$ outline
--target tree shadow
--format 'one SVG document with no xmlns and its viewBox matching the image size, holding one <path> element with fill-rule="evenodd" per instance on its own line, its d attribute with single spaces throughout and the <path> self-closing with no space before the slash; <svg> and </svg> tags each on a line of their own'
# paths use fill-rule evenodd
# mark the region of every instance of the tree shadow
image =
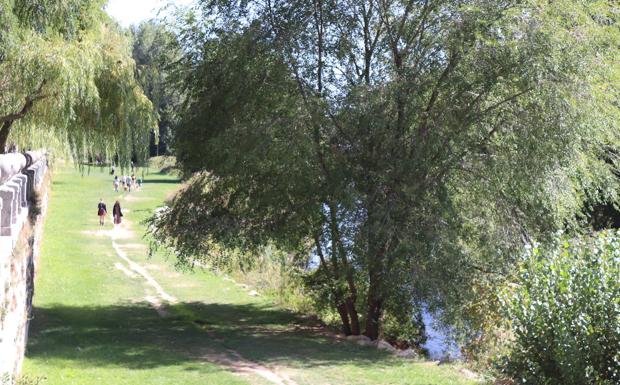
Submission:
<svg viewBox="0 0 620 385">
<path fill-rule="evenodd" d="M 143 184 L 177 184 L 181 183 L 181 179 L 173 178 L 175 179 L 166 179 L 162 178 L 152 179 L 145 178 L 143 181 Z"/>
<path fill-rule="evenodd" d="M 305 368 L 354 362 L 358 365 L 368 365 L 381 359 L 382 366 L 403 363 L 388 354 L 369 347 L 363 347 L 326 335 L 321 329 L 308 324 L 291 313 L 265 305 L 249 304 L 236 305 L 228 304 L 181 303 L 166 308 L 168 315 L 161 318 L 148 303 L 130 303 L 108 306 L 74 306 L 56 305 L 35 308 L 31 322 L 27 356 L 34 358 L 41 357 L 45 359 L 55 358 L 79 361 L 84 365 L 100 366 L 111 365 L 139 369 L 145 369 L 204 361 L 206 355 L 221 354 L 234 350 L 241 354 L 244 358 L 264 364 L 285 364 L 290 367 Z"/>
</svg>

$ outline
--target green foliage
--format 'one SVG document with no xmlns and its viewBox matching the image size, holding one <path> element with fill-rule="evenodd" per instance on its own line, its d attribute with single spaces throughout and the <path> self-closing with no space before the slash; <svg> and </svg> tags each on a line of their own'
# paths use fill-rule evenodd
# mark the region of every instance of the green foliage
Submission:
<svg viewBox="0 0 620 385">
<path fill-rule="evenodd" d="M 94 170 L 86 177 L 72 167 L 57 167 L 52 194 L 45 227 L 45 241 L 42 246 L 24 373 L 31 378 L 46 377 L 40 385 L 133 385 L 168 384 L 201 385 L 209 384 L 230 385 L 271 384 L 255 373 L 234 374 L 228 362 L 239 363 L 239 357 L 230 354 L 234 351 L 258 367 L 278 368 L 277 373 L 300 385 L 330 384 L 349 385 L 474 385 L 475 381 L 467 379 L 452 365 L 430 365 L 425 362 L 399 358 L 371 347 L 363 347 L 337 339 L 278 306 L 265 296 L 249 296 L 248 291 L 203 269 L 184 274 L 174 270 L 167 256 L 158 253 L 148 256 L 144 249 L 135 246 L 144 242 L 140 221 L 161 205 L 166 195 L 177 188 L 174 177 L 156 174 L 145 175 L 143 190 L 126 195 L 114 193 L 107 169 Z M 164 302 L 168 316 L 162 318 L 144 297 L 151 295 L 151 286 L 139 277 L 130 277 L 114 267 L 123 262 L 115 253 L 109 236 L 92 236 L 99 228 L 93 206 L 101 195 L 108 204 L 120 198 L 122 207 L 128 209 L 123 226 L 127 226 L 129 238 L 114 240 L 132 261 L 144 267 L 165 291 L 179 299 L 175 304 Z M 275 265 L 264 269 L 279 275 Z M 269 258 L 276 261 L 281 257 L 274 251 Z M 113 225 L 108 223 L 104 231 L 111 231 Z M 68 237 L 66 229 L 74 229 Z"/>
<path fill-rule="evenodd" d="M 118 154 L 122 162 L 128 162 L 131 156 L 145 157 L 144 144 L 153 125 L 152 106 L 134 79 L 134 63 L 131 57 L 129 42 L 123 31 L 104 13 L 102 1 L 67 0 L 58 1 L 4 0 L 0 4 L 0 18 L 2 22 L 2 37 L 0 41 L 0 113 L 2 148 L 7 143 L 17 144 L 21 147 L 54 147 L 60 151 L 68 148 L 77 159 L 83 160 L 85 156 L 97 154 L 112 156 Z"/>
<path fill-rule="evenodd" d="M 620 279 L 620 232 L 602 232 L 593 238 L 569 241 L 549 247 L 531 249 L 526 256 L 516 285 L 507 294 L 506 303 L 514 334 L 506 370 L 519 383 L 525 384 L 568 385 L 609 385 L 620 383 Z"/>
<path fill-rule="evenodd" d="M 419 307 L 405 307 L 398 303 L 399 308 L 391 309 L 387 308 L 382 319 L 382 338 L 401 347 L 420 347 L 426 342 L 427 338 L 424 323 L 422 319 L 421 311 Z"/>
<path fill-rule="evenodd" d="M 560 229 L 579 233 L 584 224 L 581 214 L 590 202 L 617 202 L 618 104 L 610 95 L 617 95 L 618 23 L 614 5 L 607 2 L 549 1 L 370 1 L 358 2 L 317 0 L 288 2 L 222 1 L 201 3 L 197 11 L 179 19 L 177 43 L 183 55 L 173 73 L 187 99 L 176 137 L 177 160 L 190 185 L 154 223 L 156 238 L 177 251 L 180 262 L 188 262 L 214 247 L 250 249 L 270 244 L 313 260 L 319 267 L 308 276 L 310 287 L 340 315 L 345 333 L 364 332 L 373 339 L 378 336 L 383 315 L 390 315 L 390 302 L 411 309 L 416 302 L 443 308 L 445 317 L 475 336 L 492 318 L 486 313 L 498 310 L 494 287 L 502 287 L 512 270 L 515 253 L 533 238 L 546 240 Z"/>
<path fill-rule="evenodd" d="M 136 64 L 136 76 L 138 81 L 148 98 L 152 101 L 158 124 L 158 130 L 153 132 L 151 140 L 151 155 L 167 154 L 173 141 L 173 128 L 177 123 L 177 109 L 181 100 L 176 88 L 169 84 L 168 75 L 168 69 L 170 65 L 179 59 L 179 52 L 175 45 L 174 35 L 165 26 L 154 21 L 147 21 L 130 30 L 133 37 L 133 47 L 132 54 Z"/>
<path fill-rule="evenodd" d="M 221 252 L 226 254 L 228 258 L 208 258 L 209 261 L 220 261 L 220 267 L 213 266 L 217 272 L 226 272 L 236 280 L 258 290 L 262 295 L 266 295 L 280 305 L 297 313 L 309 315 L 322 313 L 312 300 L 302 281 L 305 273 L 303 264 L 298 256 L 285 253 L 272 246 L 268 246 L 258 250 L 254 255 L 244 255 L 238 250 L 222 250 Z"/>
</svg>

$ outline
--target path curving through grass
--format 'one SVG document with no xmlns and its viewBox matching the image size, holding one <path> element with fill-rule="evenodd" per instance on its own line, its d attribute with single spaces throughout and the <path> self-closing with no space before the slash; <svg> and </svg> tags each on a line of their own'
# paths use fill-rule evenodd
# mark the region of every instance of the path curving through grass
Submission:
<svg viewBox="0 0 620 385">
<path fill-rule="evenodd" d="M 275 305 L 268 298 L 248 296 L 247 291 L 206 271 L 184 273 L 174 270 L 172 261 L 161 255 L 148 256 L 141 221 L 149 216 L 178 185 L 172 176 L 157 174 L 146 175 L 143 191 L 115 194 L 107 170 L 92 170 L 84 175 L 71 167 L 59 169 L 55 174 L 38 273 L 27 355 L 24 371 L 29 378 L 42 378 L 41 385 L 97 384 L 124 385 L 169 384 L 270 384 L 293 385 L 328 384 L 361 384 L 462 385 L 475 383 L 466 379 L 453 367 L 401 359 L 369 347 L 360 347 L 344 340 L 335 338 Z M 126 213 L 122 227 L 115 232 L 111 223 L 100 229 L 95 210 L 101 196 L 111 208 L 115 199 L 119 199 Z"/>
</svg>

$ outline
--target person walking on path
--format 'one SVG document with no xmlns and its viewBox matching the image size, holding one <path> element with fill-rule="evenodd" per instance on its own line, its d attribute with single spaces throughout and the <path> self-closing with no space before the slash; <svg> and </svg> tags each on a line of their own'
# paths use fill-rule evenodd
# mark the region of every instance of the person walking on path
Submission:
<svg viewBox="0 0 620 385">
<path fill-rule="evenodd" d="M 121 219 L 123 215 L 121 209 L 120 204 L 118 200 L 117 199 L 113 207 L 113 213 L 114 223 L 115 225 L 119 225 L 121 223 Z"/>
<path fill-rule="evenodd" d="M 119 181 L 118 176 L 116 176 L 114 177 L 114 181 L 113 183 L 115 192 L 118 192 L 120 182 Z"/>
<path fill-rule="evenodd" d="M 102 198 L 101 198 L 99 203 L 98 206 L 98 213 L 100 226 L 104 226 L 105 218 L 105 217 L 107 214 L 107 208 Z"/>
</svg>

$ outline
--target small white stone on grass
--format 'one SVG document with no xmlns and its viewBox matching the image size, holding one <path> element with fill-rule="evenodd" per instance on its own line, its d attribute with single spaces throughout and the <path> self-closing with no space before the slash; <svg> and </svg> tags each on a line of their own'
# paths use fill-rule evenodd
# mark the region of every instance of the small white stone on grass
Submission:
<svg viewBox="0 0 620 385">
<path fill-rule="evenodd" d="M 395 348 L 385 340 L 379 340 L 375 343 L 377 348 L 377 349 L 384 350 L 391 352 L 397 351 L 396 350 L 396 348 Z"/>
<path fill-rule="evenodd" d="M 251 296 L 257 296 L 260 294 L 255 290 L 251 290 L 248 294 Z"/>
<path fill-rule="evenodd" d="M 459 370 L 466 378 L 474 380 L 479 380 L 480 378 L 480 376 L 474 372 L 466 368 L 460 368 Z"/>
<path fill-rule="evenodd" d="M 347 341 L 348 340 L 355 341 L 365 340 L 363 341 L 371 341 L 369 337 L 362 335 L 348 335 L 350 336 L 346 336 Z"/>
<path fill-rule="evenodd" d="M 348 340 L 354 342 L 361 346 L 370 346 L 374 344 L 371 340 L 371 339 L 366 336 L 362 335 L 350 335 L 345 338 Z"/>
<path fill-rule="evenodd" d="M 404 358 L 416 358 L 418 355 L 416 351 L 412 349 L 408 348 L 410 349 L 400 350 L 396 351 L 395 354 L 396 356 Z"/>
</svg>

